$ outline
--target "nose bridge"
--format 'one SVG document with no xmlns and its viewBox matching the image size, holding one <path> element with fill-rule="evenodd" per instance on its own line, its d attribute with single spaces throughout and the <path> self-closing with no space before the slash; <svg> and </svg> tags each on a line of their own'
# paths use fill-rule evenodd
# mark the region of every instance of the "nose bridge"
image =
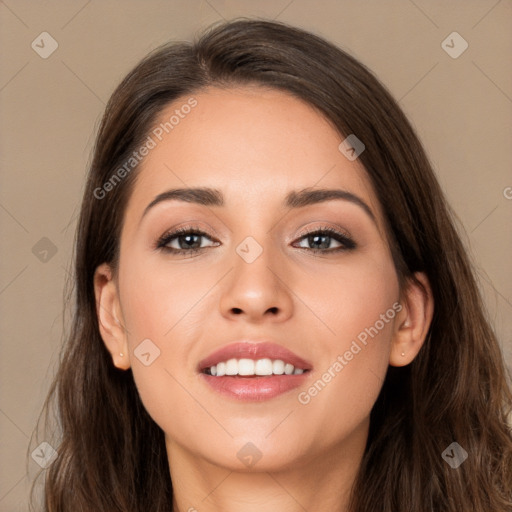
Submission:
<svg viewBox="0 0 512 512">
<path fill-rule="evenodd" d="M 273 238 L 267 234 L 265 229 L 258 229 L 254 236 L 250 235 L 245 237 L 235 247 L 233 255 L 233 268 L 228 286 L 222 291 L 221 307 L 224 315 L 234 312 L 243 313 L 255 318 L 266 314 L 270 312 L 281 317 L 290 315 L 292 302 L 286 285 L 285 266 L 281 260 L 279 247 L 274 246 Z"/>
<path fill-rule="evenodd" d="M 252 236 L 248 236 L 238 244 L 235 251 L 238 257 L 235 260 L 235 269 L 238 279 L 253 280 L 257 282 L 268 281 L 273 281 L 271 268 L 278 265 L 277 248 L 272 246 L 272 241 L 271 237 L 260 235 L 257 239 Z"/>
</svg>

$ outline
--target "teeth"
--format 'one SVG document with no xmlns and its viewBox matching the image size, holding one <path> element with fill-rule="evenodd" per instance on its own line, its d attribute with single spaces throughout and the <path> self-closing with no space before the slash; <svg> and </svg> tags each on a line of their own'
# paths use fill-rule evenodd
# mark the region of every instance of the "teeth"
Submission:
<svg viewBox="0 0 512 512">
<path fill-rule="evenodd" d="M 299 368 L 295 368 L 291 363 L 285 363 L 281 360 L 273 360 L 266 358 L 257 360 L 247 359 L 246 358 L 238 359 L 233 358 L 213 366 L 207 369 L 212 376 L 233 376 L 237 375 L 244 376 L 258 376 L 303 374 L 304 370 Z"/>
<path fill-rule="evenodd" d="M 273 367 L 272 360 L 268 359 L 261 359 L 256 361 L 255 365 L 255 369 L 254 373 L 257 375 L 272 375 L 273 371 Z"/>
<path fill-rule="evenodd" d="M 285 366 L 283 361 L 281 360 L 274 360 L 272 364 L 272 370 L 273 374 L 280 375 L 284 374 Z"/>
<path fill-rule="evenodd" d="M 255 367 L 255 361 L 250 359 L 240 359 L 238 362 L 238 372 L 236 372 L 240 375 L 254 375 Z M 235 366 L 237 362 L 234 358 Z"/>
<path fill-rule="evenodd" d="M 238 373 L 238 364 L 236 359 L 231 359 L 226 362 L 226 367 L 225 374 L 228 375 L 237 375 Z"/>
</svg>

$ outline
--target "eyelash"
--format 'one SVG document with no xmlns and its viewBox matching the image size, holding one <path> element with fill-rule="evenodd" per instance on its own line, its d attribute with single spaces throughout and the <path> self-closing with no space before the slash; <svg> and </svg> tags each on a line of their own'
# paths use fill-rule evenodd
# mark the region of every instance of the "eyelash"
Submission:
<svg viewBox="0 0 512 512">
<path fill-rule="evenodd" d="M 156 249 L 164 251 L 173 255 L 184 254 L 188 254 L 192 256 L 197 253 L 207 248 L 206 247 L 193 249 L 174 249 L 167 246 L 171 241 L 185 235 L 196 235 L 208 238 L 213 241 L 209 235 L 198 228 L 191 226 L 179 228 L 171 232 L 164 233 L 156 242 Z M 313 249 L 298 247 L 316 253 L 327 253 L 331 254 L 355 249 L 357 245 L 350 237 L 332 228 L 327 227 L 318 228 L 308 231 L 300 236 L 299 241 L 310 236 L 317 235 L 327 235 L 343 245 L 334 249 Z"/>
</svg>

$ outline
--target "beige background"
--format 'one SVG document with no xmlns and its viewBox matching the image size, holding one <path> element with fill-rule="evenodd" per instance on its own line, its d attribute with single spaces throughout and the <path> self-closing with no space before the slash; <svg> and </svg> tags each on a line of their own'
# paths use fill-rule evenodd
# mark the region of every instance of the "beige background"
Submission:
<svg viewBox="0 0 512 512">
<path fill-rule="evenodd" d="M 309 29 L 333 41 L 367 64 L 391 91 L 414 124 L 426 148 L 441 183 L 467 234 L 464 238 L 476 264 L 483 293 L 510 368 L 512 364 L 512 273 L 511 266 L 512 232 L 510 222 L 512 207 L 512 75 L 509 63 L 512 52 L 512 2 L 489 0 L 429 1 L 425 0 L 363 1 L 254 0 L 82 1 L 51 1 L 44 2 L 0 0 L 2 70 L 0 80 L 1 121 L 0 132 L 1 165 L 0 216 L 2 239 L 0 262 L 1 367 L 0 380 L 0 511 L 26 511 L 28 483 L 40 468 L 28 455 L 36 447 L 28 443 L 53 373 L 61 340 L 64 278 L 69 267 L 75 221 L 94 132 L 110 93 L 130 68 L 150 50 L 163 41 L 188 39 L 213 21 L 241 16 L 255 16 L 281 20 Z M 58 49 L 45 60 L 31 48 L 32 42 L 45 30 L 58 42 Z M 456 59 L 448 55 L 441 45 L 456 30 L 470 46 Z M 48 238 L 58 252 L 47 254 L 45 263 L 37 247 L 49 247 Z"/>
</svg>

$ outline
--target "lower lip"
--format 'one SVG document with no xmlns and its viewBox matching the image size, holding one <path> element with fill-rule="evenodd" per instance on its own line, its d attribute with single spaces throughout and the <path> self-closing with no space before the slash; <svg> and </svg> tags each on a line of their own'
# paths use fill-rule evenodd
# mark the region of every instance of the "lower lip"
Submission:
<svg viewBox="0 0 512 512">
<path fill-rule="evenodd" d="M 204 378 L 208 385 L 221 394 L 241 401 L 262 401 L 270 399 L 303 385 L 310 372 L 309 371 L 301 374 L 283 375 L 278 375 L 255 377 L 224 376 L 219 377 L 201 373 L 202 378 Z"/>
</svg>

